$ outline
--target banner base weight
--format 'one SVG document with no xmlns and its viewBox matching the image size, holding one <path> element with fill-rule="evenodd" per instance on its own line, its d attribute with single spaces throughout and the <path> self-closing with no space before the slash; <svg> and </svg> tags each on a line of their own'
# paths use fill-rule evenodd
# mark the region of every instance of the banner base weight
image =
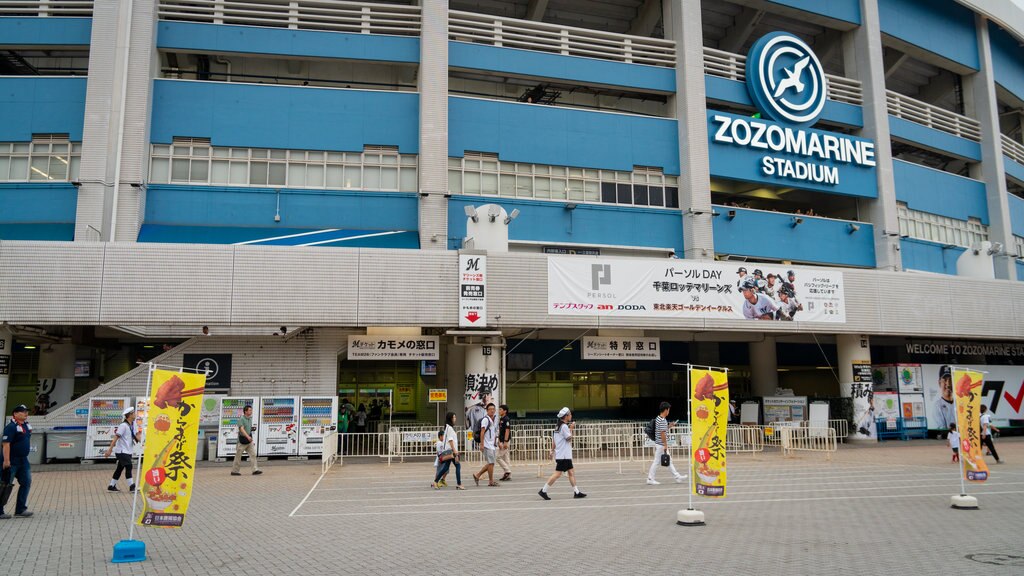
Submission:
<svg viewBox="0 0 1024 576">
<path fill-rule="evenodd" d="M 138 540 L 123 540 L 114 545 L 113 552 L 112 563 L 123 563 L 144 561 L 146 559 L 145 542 Z"/>
<path fill-rule="evenodd" d="M 966 510 L 976 510 L 979 508 L 977 499 L 972 496 L 962 494 L 958 495 L 951 496 L 951 507 L 955 509 Z"/>
<path fill-rule="evenodd" d="M 684 526 L 700 526 L 705 525 L 704 518 L 704 514 L 702 511 L 691 509 L 684 509 L 677 512 L 677 524 Z"/>
</svg>

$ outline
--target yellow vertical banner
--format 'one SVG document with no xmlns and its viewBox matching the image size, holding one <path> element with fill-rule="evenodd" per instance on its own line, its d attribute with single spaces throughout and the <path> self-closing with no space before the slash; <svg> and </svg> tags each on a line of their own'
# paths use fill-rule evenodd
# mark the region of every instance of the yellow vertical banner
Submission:
<svg viewBox="0 0 1024 576">
<path fill-rule="evenodd" d="M 152 370 L 148 420 L 146 425 L 144 457 L 142 463 L 143 480 L 139 486 L 144 508 L 137 518 L 138 525 L 164 527 L 182 527 L 193 488 L 201 406 L 206 378 L 205 374 L 186 373 L 163 370 Z"/>
<path fill-rule="evenodd" d="M 965 479 L 974 482 L 985 482 L 988 478 L 989 470 L 983 456 L 981 444 L 980 397 L 984 376 L 981 372 L 959 369 L 954 369 L 953 373 L 954 391 L 957 414 L 957 426 L 960 437 L 960 455 L 962 460 Z"/>
<path fill-rule="evenodd" d="M 693 476 L 693 493 L 707 497 L 724 497 L 726 493 L 726 438 L 729 415 L 728 377 L 726 371 L 706 370 L 690 368 L 691 472 Z"/>
</svg>

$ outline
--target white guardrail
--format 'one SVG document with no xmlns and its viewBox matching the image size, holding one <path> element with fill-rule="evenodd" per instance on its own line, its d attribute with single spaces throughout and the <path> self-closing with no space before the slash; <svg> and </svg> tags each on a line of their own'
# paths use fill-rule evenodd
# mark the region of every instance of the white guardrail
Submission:
<svg viewBox="0 0 1024 576">
<path fill-rule="evenodd" d="M 745 83 L 745 71 L 747 56 L 705 47 L 704 52 L 704 66 L 705 74 Z M 827 98 L 834 101 L 857 105 L 863 105 L 862 87 L 860 81 L 834 75 L 826 74 L 828 80 L 827 93 Z"/>
<path fill-rule="evenodd" d="M 981 140 L 980 124 L 975 120 L 967 117 L 900 94 L 891 90 L 887 90 L 887 110 L 890 115 L 976 142 Z"/>
<path fill-rule="evenodd" d="M 229 0 L 159 0 L 159 19 L 209 23 L 275 27 L 308 30 L 321 30 L 352 33 L 419 36 L 421 15 L 419 6 L 340 1 L 336 0 L 258 0 L 247 1 Z"/>
<path fill-rule="evenodd" d="M 1024 165 L 1024 145 L 1014 140 L 1005 134 L 1001 134 L 1002 147 L 1004 155 L 1013 160 L 1019 164 Z"/>
<path fill-rule="evenodd" d="M 826 460 L 831 460 L 833 454 L 837 449 L 838 444 L 835 430 L 827 427 L 788 427 L 781 429 L 781 446 L 783 455 L 788 456 L 797 451 L 826 453 Z"/>
<path fill-rule="evenodd" d="M 332 432 L 324 437 L 322 447 L 323 447 L 321 457 L 322 473 L 326 473 L 338 460 L 339 456 L 338 444 L 339 432 Z"/>
<path fill-rule="evenodd" d="M 0 16 L 59 17 L 91 17 L 93 9 L 93 0 L 1 0 L 0 5 Z"/>
<path fill-rule="evenodd" d="M 526 20 L 498 17 L 482 14 L 458 11 L 449 11 L 449 40 L 557 53 L 565 55 L 586 57 L 630 63 L 669 67 L 675 67 L 676 47 L 673 41 L 647 37 L 626 35 L 581 28 L 548 24 Z"/>
</svg>

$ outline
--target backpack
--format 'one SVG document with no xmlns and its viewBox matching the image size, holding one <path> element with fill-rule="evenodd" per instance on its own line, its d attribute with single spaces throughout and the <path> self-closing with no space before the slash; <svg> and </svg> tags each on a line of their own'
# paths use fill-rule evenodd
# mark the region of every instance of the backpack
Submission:
<svg viewBox="0 0 1024 576">
<path fill-rule="evenodd" d="M 480 444 L 481 442 L 481 423 L 483 419 L 481 418 L 474 423 L 472 428 L 473 440 L 475 443 Z"/>
<path fill-rule="evenodd" d="M 652 441 L 656 441 L 656 436 L 655 432 L 656 428 L 656 419 L 653 419 L 645 425 L 644 430 L 645 435 Z"/>
</svg>

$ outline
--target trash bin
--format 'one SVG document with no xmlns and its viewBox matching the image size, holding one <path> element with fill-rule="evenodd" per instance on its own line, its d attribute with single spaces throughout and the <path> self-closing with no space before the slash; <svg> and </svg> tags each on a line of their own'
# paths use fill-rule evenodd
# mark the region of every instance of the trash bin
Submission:
<svg viewBox="0 0 1024 576">
<path fill-rule="evenodd" d="M 79 431 L 72 431 L 65 429 L 55 429 L 46 434 L 46 445 L 45 454 L 48 459 L 55 460 L 84 459 L 85 453 L 86 433 L 84 428 Z"/>
<path fill-rule="evenodd" d="M 215 461 L 218 456 L 217 452 L 218 446 L 218 442 L 217 435 L 209 435 L 207 443 L 208 447 L 207 458 L 210 461 Z"/>
<path fill-rule="evenodd" d="M 37 465 L 43 463 L 46 444 L 45 443 L 45 433 L 41 431 L 31 433 L 30 440 L 30 450 L 28 458 L 30 465 Z"/>
</svg>

